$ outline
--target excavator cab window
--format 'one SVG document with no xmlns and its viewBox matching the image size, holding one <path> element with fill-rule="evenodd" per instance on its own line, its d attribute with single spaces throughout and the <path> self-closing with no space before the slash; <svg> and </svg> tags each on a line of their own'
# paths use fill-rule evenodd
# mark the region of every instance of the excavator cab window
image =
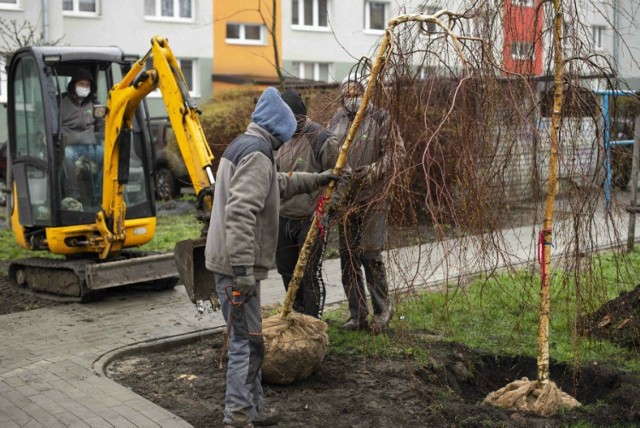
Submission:
<svg viewBox="0 0 640 428">
<path fill-rule="evenodd" d="M 13 101 L 10 106 L 13 110 L 15 135 L 14 142 L 13 159 L 14 163 L 13 172 L 18 184 L 18 191 L 19 219 L 21 224 L 29 226 L 45 225 L 51 222 L 50 189 L 48 178 L 48 154 L 46 142 L 46 128 L 43 119 L 45 115 L 45 107 L 43 101 L 37 64 L 33 57 L 24 57 L 16 64 L 12 89 Z"/>
<path fill-rule="evenodd" d="M 93 223 L 97 212 L 101 211 L 104 173 L 104 127 L 107 99 L 110 88 L 122 79 L 129 67 L 128 63 L 93 60 L 63 60 L 43 64 L 36 55 L 24 54 L 16 63 L 12 73 L 13 113 L 11 121 L 15 131 L 12 152 L 14 178 L 17 188 L 19 221 L 22 226 L 67 226 Z M 152 164 L 149 137 L 141 123 L 145 123 L 144 110 L 141 106 L 136 113 L 129 145 L 129 178 L 125 185 L 124 199 L 127 206 L 127 218 L 140 218 L 156 215 L 149 180 Z M 80 75 L 91 80 L 91 97 L 79 98 L 71 79 Z"/>
</svg>

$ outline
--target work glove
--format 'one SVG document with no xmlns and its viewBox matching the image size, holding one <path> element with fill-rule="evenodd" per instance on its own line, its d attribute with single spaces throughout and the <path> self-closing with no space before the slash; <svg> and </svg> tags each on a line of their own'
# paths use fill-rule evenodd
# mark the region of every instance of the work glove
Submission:
<svg viewBox="0 0 640 428">
<path fill-rule="evenodd" d="M 239 292 L 246 298 L 250 298 L 254 296 L 256 292 L 256 282 L 255 278 L 253 274 L 249 274 L 242 276 L 236 276 L 234 279 L 234 285 L 233 290 Z"/>
<path fill-rule="evenodd" d="M 339 180 L 339 176 L 333 173 L 333 170 L 330 169 L 316 175 L 318 176 L 317 181 L 317 182 L 319 186 L 325 186 L 329 184 L 332 180 L 337 182 Z"/>
<path fill-rule="evenodd" d="M 370 165 L 362 166 L 354 170 L 353 179 L 361 186 L 368 186 L 373 182 L 374 168 L 375 163 Z"/>
<path fill-rule="evenodd" d="M 250 298 L 254 296 L 256 292 L 256 281 L 254 276 L 252 267 L 240 266 L 231 266 L 234 274 L 234 285 L 233 290 L 238 292 L 242 294 L 245 298 Z"/>
</svg>

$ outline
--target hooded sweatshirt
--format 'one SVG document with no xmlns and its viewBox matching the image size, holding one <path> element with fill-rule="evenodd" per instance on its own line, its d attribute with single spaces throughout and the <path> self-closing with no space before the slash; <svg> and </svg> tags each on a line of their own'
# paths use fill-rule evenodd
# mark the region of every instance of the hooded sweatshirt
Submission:
<svg viewBox="0 0 640 428">
<path fill-rule="evenodd" d="M 234 267 L 239 267 L 248 274 L 253 274 L 257 280 L 265 279 L 269 270 L 275 266 L 275 254 L 277 240 L 280 197 L 290 197 L 298 193 L 311 192 L 319 187 L 318 174 L 303 173 L 295 174 L 277 174 L 273 151 L 292 137 L 296 127 L 294 115 L 274 88 L 267 88 L 259 99 L 246 132 L 235 139 L 223 153 L 218 169 L 214 195 L 215 199 L 205 249 L 205 263 L 208 270 L 234 277 Z"/>
<path fill-rule="evenodd" d="M 63 137 L 66 145 L 81 144 L 98 144 L 94 134 L 104 132 L 104 118 L 94 118 L 94 111 L 96 86 L 92 74 L 86 70 L 80 69 L 74 74 L 67 87 L 67 93 L 62 96 L 60 110 Z M 91 92 L 87 97 L 83 98 L 77 97 L 75 91 L 75 83 L 80 80 L 88 80 L 91 84 Z"/>
</svg>

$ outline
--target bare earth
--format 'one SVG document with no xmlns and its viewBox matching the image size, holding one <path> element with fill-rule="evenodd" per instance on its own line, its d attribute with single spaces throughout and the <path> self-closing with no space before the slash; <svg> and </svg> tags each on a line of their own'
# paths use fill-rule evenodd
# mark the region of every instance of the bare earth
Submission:
<svg viewBox="0 0 640 428">
<path fill-rule="evenodd" d="M 277 408 L 282 418 L 279 427 L 406 427 L 425 426 L 476 427 L 480 426 L 531 427 L 565 426 L 579 422 L 589 422 L 596 426 L 640 426 L 640 377 L 634 373 L 623 373 L 603 364 L 584 366 L 576 371 L 564 365 L 551 365 L 551 377 L 560 387 L 583 403 L 584 407 L 548 418 L 481 405 L 485 395 L 525 376 L 534 380 L 536 369 L 535 359 L 484 355 L 457 343 L 447 343 L 424 331 L 416 331 L 397 339 L 391 331 L 390 340 L 398 340 L 428 350 L 430 358 L 429 366 L 417 366 L 409 354 L 405 357 L 364 357 L 358 354 L 338 355 L 329 352 L 320 369 L 305 381 L 289 386 L 265 385 L 266 406 Z M 108 376 L 188 421 L 196 427 L 212 427 L 221 423 L 225 385 L 225 369 L 220 367 L 223 335 L 217 334 L 177 348 L 168 348 L 161 352 L 144 352 L 115 361 L 108 369 Z"/>
<path fill-rule="evenodd" d="M 391 331 L 388 338 L 407 344 L 407 355 L 366 357 L 356 353 L 345 355 L 334 354 L 331 347 L 320 369 L 305 381 L 289 386 L 265 385 L 266 406 L 277 408 L 282 418 L 279 427 L 411 427 L 420 426 L 479 427 L 544 427 L 569 426 L 579 422 L 600 426 L 640 426 L 640 374 L 621 371 L 602 362 L 576 368 L 552 363 L 551 378 L 565 391 L 579 400 L 583 407 L 547 418 L 495 408 L 480 404 L 487 394 L 523 377 L 535 378 L 536 368 L 535 359 L 483 354 L 460 344 L 445 342 L 428 331 L 398 332 Z M 145 351 L 114 361 L 107 369 L 111 378 L 188 421 L 196 427 L 208 427 L 221 425 L 225 384 L 224 354 L 221 350 L 223 336 L 217 334 L 155 352 Z M 640 347 L 640 287 L 622 295 L 579 323 L 581 334 L 607 339 L 637 351 Z M 66 308 L 58 303 L 23 294 L 8 287 L 6 274 L 8 262 L 0 262 L 0 315 L 45 307 Z M 427 365 L 419 365 L 412 357 L 416 348 L 426 349 L 431 358 Z"/>
<path fill-rule="evenodd" d="M 337 427 L 482 426 L 531 427 L 564 426 L 578 422 L 589 422 L 595 426 L 640 426 L 640 374 L 621 371 L 604 363 L 580 367 L 577 371 L 565 365 L 552 365 L 551 377 L 560 387 L 583 403 L 584 407 L 548 418 L 481 405 L 485 395 L 521 377 L 535 378 L 535 359 L 482 354 L 459 344 L 444 342 L 429 332 L 423 331 L 405 332 L 398 338 L 392 330 L 388 340 L 398 340 L 429 351 L 430 361 L 428 365 L 418 365 L 409 352 L 404 356 L 382 357 L 364 357 L 360 354 L 336 355 L 330 350 L 320 369 L 307 380 L 290 386 L 265 385 L 267 406 L 277 408 L 282 418 L 279 427 Z M 139 354 L 116 360 L 107 370 L 111 378 L 181 417 L 197 427 L 217 426 L 222 421 L 222 407 L 225 385 L 225 369 L 220 367 L 222 336 L 218 334 L 157 352 L 141 350 Z M 640 341 L 640 287 L 609 303 L 581 323 L 583 333 L 606 338 L 636 350 Z M 56 306 L 65 311 L 65 305 L 25 295 L 8 287 L 5 262 L 0 280 L 0 314 Z"/>
</svg>

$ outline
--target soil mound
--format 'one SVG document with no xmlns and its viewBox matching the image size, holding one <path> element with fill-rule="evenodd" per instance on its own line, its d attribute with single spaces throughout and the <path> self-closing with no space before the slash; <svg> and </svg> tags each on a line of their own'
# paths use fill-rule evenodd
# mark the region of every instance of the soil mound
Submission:
<svg viewBox="0 0 640 428">
<path fill-rule="evenodd" d="M 608 340 L 624 347 L 640 351 L 640 284 L 635 289 L 628 292 L 623 292 L 616 298 L 606 303 L 599 309 L 595 312 L 581 318 L 578 323 L 581 334 Z"/>
</svg>

